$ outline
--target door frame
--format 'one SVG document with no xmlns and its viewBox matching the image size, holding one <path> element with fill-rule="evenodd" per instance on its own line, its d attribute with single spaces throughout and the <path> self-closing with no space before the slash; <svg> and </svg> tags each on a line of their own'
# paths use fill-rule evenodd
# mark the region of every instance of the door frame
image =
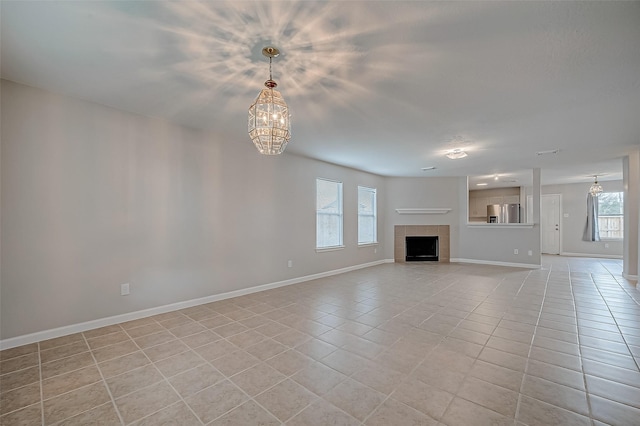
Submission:
<svg viewBox="0 0 640 426">
<path fill-rule="evenodd" d="M 542 201 L 543 197 L 548 196 L 557 196 L 558 198 L 559 214 L 558 212 L 559 242 L 559 247 L 558 251 L 559 251 L 558 255 L 563 255 L 563 247 L 562 243 L 563 239 L 563 225 L 562 221 L 564 216 L 563 211 L 562 194 L 558 193 L 551 193 L 549 194 L 541 194 L 541 210 L 540 227 L 541 231 L 540 235 L 540 239 L 541 254 L 543 254 L 542 247 L 542 238 L 543 232 L 542 225 L 543 227 L 542 220 Z"/>
</svg>

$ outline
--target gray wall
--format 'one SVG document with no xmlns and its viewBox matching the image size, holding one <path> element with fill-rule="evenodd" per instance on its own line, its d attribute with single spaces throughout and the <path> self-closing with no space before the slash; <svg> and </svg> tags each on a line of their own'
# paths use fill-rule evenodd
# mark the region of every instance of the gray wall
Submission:
<svg viewBox="0 0 640 426">
<path fill-rule="evenodd" d="M 636 280 L 636 286 L 640 287 L 640 282 L 638 282 L 638 277 L 640 269 L 640 252 L 639 248 L 640 232 L 640 148 L 636 148 L 623 159 L 623 177 L 625 189 L 625 225 L 623 253 L 623 276 Z"/>
<path fill-rule="evenodd" d="M 539 224 L 537 223 L 531 227 L 501 226 L 496 226 L 489 224 L 478 226 L 469 225 L 466 206 L 459 211 L 458 218 L 460 224 L 458 246 L 458 258 L 468 260 L 478 260 L 501 263 L 525 264 L 535 266 L 541 264 L 540 249 L 540 239 Z M 461 178 L 458 182 L 457 196 L 461 205 L 468 201 L 467 178 Z M 518 249 L 518 255 L 514 254 L 514 249 Z M 527 255 L 530 250 L 532 255 Z"/>
<path fill-rule="evenodd" d="M 554 185 L 546 185 L 542 187 L 542 194 L 560 194 L 562 199 L 561 206 L 561 223 L 562 227 L 561 234 L 561 253 L 567 253 L 591 255 L 622 256 L 623 252 L 623 240 L 611 240 L 596 242 L 588 242 L 582 240 L 586 219 L 586 199 L 591 183 L 578 183 L 576 184 Z M 623 181 L 600 181 L 605 192 L 620 192 L 624 190 Z"/>
<path fill-rule="evenodd" d="M 458 241 L 458 214 L 460 210 L 457 192 L 459 178 L 407 178 L 391 177 L 386 180 L 385 235 L 385 245 L 384 254 L 386 259 L 394 259 L 394 225 L 450 225 L 450 254 L 451 258 L 457 257 Z M 450 212 L 443 214 L 398 214 L 395 210 L 399 208 L 452 208 Z"/>
<path fill-rule="evenodd" d="M 2 81 L 1 228 L 2 232 L 0 337 L 4 339 L 53 328 L 331 270 L 383 259 L 385 210 L 379 211 L 379 247 L 357 248 L 357 185 L 377 187 L 380 206 L 386 205 L 383 177 L 286 154 L 280 157 L 261 157 L 248 139 L 234 140 L 222 135 L 197 132 L 164 122 Z M 320 253 L 315 251 L 315 177 L 344 181 L 345 250 Z M 119 295 L 121 283 L 131 283 L 131 295 L 124 297 Z M 293 268 L 287 268 L 287 260 L 293 260 Z"/>
<path fill-rule="evenodd" d="M 261 157 L 247 138 L 237 140 L 221 133 L 204 133 L 2 80 L 0 228 L 2 233 L 0 304 L 0 340 L 59 327 L 385 259 L 393 259 L 393 226 L 399 224 L 450 225 L 452 258 L 540 265 L 540 228 L 476 228 L 467 226 L 467 178 L 387 178 L 289 154 L 278 157 Z M 318 176 L 344 182 L 345 235 L 343 251 L 315 252 L 315 180 Z M 357 185 L 378 188 L 378 246 L 357 247 Z M 450 213 L 430 215 L 399 215 L 395 208 L 450 207 Z M 125 297 L 118 295 L 122 283 L 131 283 L 131 294 Z M 513 255 L 513 248 L 520 248 L 520 255 Z"/>
</svg>

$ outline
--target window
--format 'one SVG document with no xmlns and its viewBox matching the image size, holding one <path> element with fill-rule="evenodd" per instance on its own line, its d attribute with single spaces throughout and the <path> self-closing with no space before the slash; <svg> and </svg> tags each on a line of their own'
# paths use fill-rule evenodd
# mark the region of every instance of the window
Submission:
<svg viewBox="0 0 640 426">
<path fill-rule="evenodd" d="M 343 204 L 342 183 L 323 179 L 316 179 L 316 197 L 317 201 L 316 220 L 316 247 L 321 248 L 342 247 L 343 243 Z"/>
<path fill-rule="evenodd" d="M 358 186 L 358 244 L 369 244 L 377 242 L 377 217 L 376 194 L 376 188 L 371 188 Z"/>
<path fill-rule="evenodd" d="M 623 192 L 605 192 L 598 195 L 598 220 L 599 234 L 602 239 L 623 239 L 624 211 Z"/>
</svg>

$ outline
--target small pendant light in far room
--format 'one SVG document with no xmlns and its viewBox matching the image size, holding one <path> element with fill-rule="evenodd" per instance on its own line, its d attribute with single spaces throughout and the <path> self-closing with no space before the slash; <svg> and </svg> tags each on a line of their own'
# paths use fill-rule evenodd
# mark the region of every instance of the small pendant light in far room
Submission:
<svg viewBox="0 0 640 426">
<path fill-rule="evenodd" d="M 598 183 L 597 179 L 597 175 L 594 175 L 595 181 L 591 186 L 589 190 L 589 192 L 592 196 L 596 196 L 596 197 L 601 193 L 603 192 L 603 186 Z"/>
</svg>

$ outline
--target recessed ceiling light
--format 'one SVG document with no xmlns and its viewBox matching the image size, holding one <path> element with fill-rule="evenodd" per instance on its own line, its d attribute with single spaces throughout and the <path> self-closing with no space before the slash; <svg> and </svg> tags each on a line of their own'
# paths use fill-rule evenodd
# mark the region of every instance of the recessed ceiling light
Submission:
<svg viewBox="0 0 640 426">
<path fill-rule="evenodd" d="M 424 171 L 428 171 L 436 169 L 436 166 L 427 166 L 429 167 L 424 167 L 420 170 Z"/>
<path fill-rule="evenodd" d="M 466 157 L 467 157 L 467 153 L 461 149 L 455 149 L 450 151 L 445 154 L 449 159 L 460 159 Z"/>
<path fill-rule="evenodd" d="M 539 156 L 544 155 L 555 154 L 559 153 L 560 150 L 558 149 L 553 149 L 555 150 L 539 151 L 536 154 Z"/>
<path fill-rule="evenodd" d="M 489 184 L 485 183 L 478 183 L 475 185 L 480 186 L 486 186 Z"/>
</svg>

